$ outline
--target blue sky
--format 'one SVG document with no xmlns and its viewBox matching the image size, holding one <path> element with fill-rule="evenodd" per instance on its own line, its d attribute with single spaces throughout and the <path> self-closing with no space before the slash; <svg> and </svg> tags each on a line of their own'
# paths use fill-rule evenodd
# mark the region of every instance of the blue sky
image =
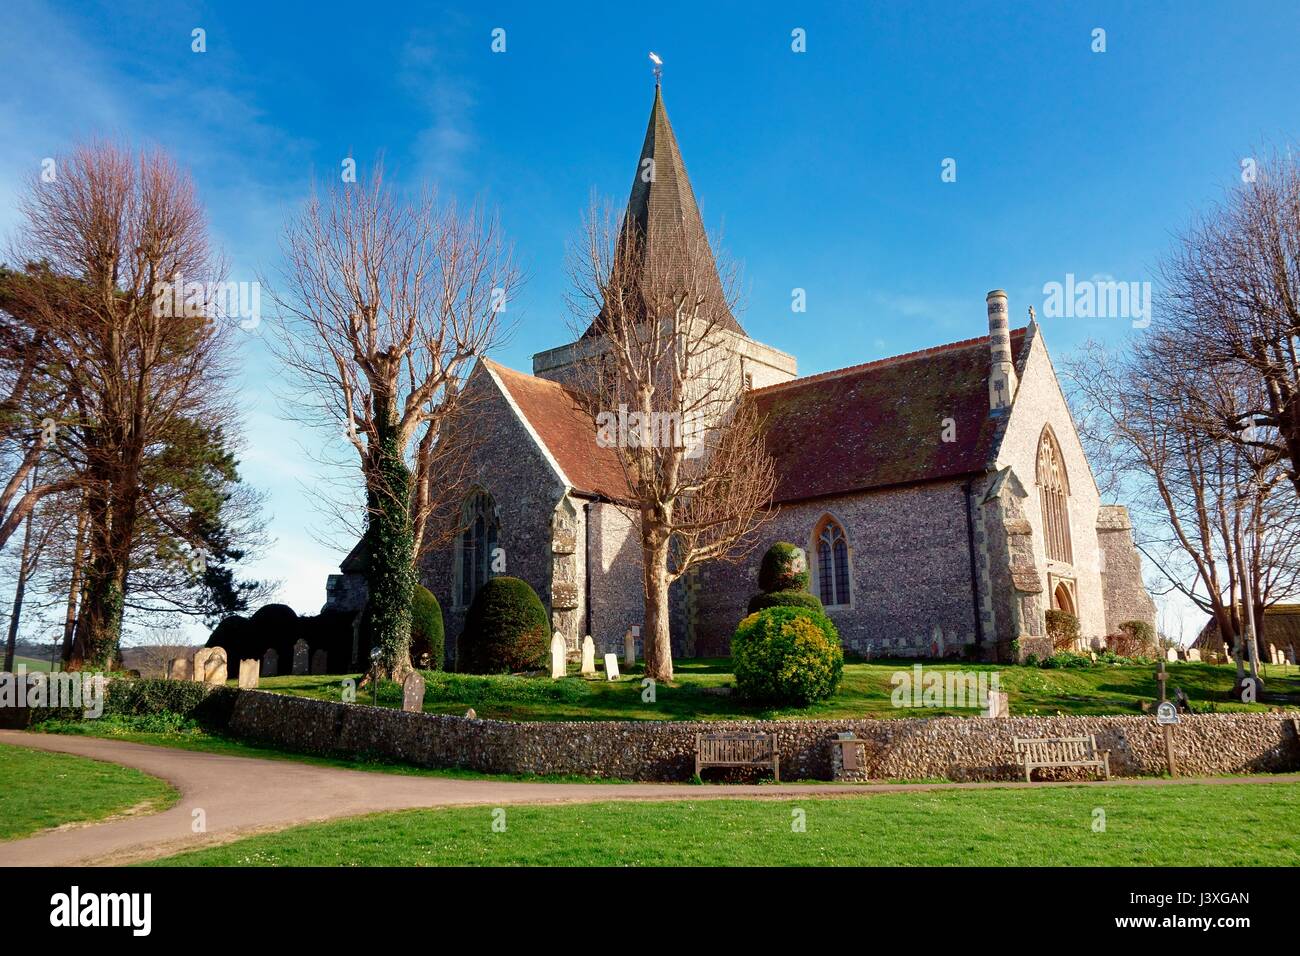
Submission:
<svg viewBox="0 0 1300 956">
<path fill-rule="evenodd" d="M 753 337 L 796 355 L 808 374 L 984 333 L 984 292 L 1006 287 L 1014 319 L 1043 304 L 1043 283 L 1101 275 L 1142 282 L 1192 213 L 1218 197 L 1261 143 L 1287 143 L 1297 135 L 1300 7 L 1293 3 L 938 3 L 568 5 L 367 3 L 58 3 L 6 0 L 0 22 L 0 234 L 16 225 L 11 202 L 23 178 L 81 138 L 99 134 L 164 146 L 192 170 L 235 281 L 275 276 L 280 225 L 318 178 L 333 178 L 348 154 L 364 166 L 382 152 L 389 175 L 405 186 L 436 182 L 445 195 L 483 201 L 498 212 L 530 279 L 509 307 L 520 327 L 497 360 L 529 371 L 531 354 L 566 340 L 564 254 L 592 192 L 624 202 L 634 173 L 653 90 L 647 50 L 664 56 L 664 96 L 707 224 L 745 268 L 746 307 L 740 318 Z M 312 503 L 320 471 L 300 446 L 313 440 L 287 421 L 272 390 L 277 374 L 259 329 L 240 340 L 248 480 L 268 493 L 273 548 L 253 572 L 285 580 L 281 597 L 304 614 L 319 609 L 326 576 L 349 544 Z M 1043 319 L 1048 345 L 1058 357 L 1090 336 L 1118 343 L 1131 332 L 1126 319 Z M 807 312 L 790 311 L 793 288 L 806 289 Z M 190 50 L 194 28 L 206 30 L 206 53 Z M 940 180 L 945 158 L 956 159 L 956 182 Z M 790 49 L 795 28 L 806 30 L 806 53 Z M 505 30 L 506 52 L 491 52 L 496 28 Z M 1092 52 L 1095 28 L 1105 29 L 1106 51 Z"/>
</svg>

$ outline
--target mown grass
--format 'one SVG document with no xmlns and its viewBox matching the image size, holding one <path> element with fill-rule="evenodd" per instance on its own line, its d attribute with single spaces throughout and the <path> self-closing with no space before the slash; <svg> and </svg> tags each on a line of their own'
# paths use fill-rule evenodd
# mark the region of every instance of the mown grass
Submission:
<svg viewBox="0 0 1300 956">
<path fill-rule="evenodd" d="M 0 840 L 12 840 L 45 829 L 71 823 L 97 820 L 123 812 L 152 813 L 171 805 L 178 797 L 177 792 L 163 781 L 133 769 L 72 755 L 45 752 L 0 744 Z"/>
<path fill-rule="evenodd" d="M 300 827 L 153 862 L 162 866 L 719 866 L 933 865 L 956 866 L 1300 866 L 1296 834 L 1300 824 L 1300 784 L 1235 784 L 924 792 L 794 800 L 721 800 L 505 807 L 503 818 L 491 806 L 387 813 Z M 492 822 L 504 819 L 505 832 L 495 832 Z M 801 810 L 805 831 L 796 829 Z"/>
<path fill-rule="evenodd" d="M 479 717 L 512 720 L 651 720 L 962 716 L 975 716 L 977 707 L 895 707 L 891 699 L 899 671 L 911 675 L 914 662 L 885 660 L 845 664 L 843 683 L 833 699 L 804 708 L 753 707 L 736 697 L 729 658 L 678 661 L 674 683 L 656 685 L 654 702 L 646 701 L 640 664 L 613 682 L 571 675 L 555 682 L 547 676 L 485 676 L 426 671 L 425 712 L 462 714 L 471 707 Z M 925 670 L 997 673 L 1013 715 L 1095 715 L 1139 713 L 1158 696 L 1154 665 L 1108 665 L 1063 669 L 953 662 L 923 665 Z M 1300 667 L 1268 667 L 1265 701 L 1247 706 L 1229 699 L 1236 671 L 1231 666 L 1189 662 L 1168 664 L 1170 688 L 1182 687 L 1197 711 L 1263 711 L 1275 706 L 1300 707 Z M 344 674 L 263 678 L 262 689 L 336 701 L 342 699 Z M 385 681 L 376 692 L 371 687 L 358 692 L 358 702 L 401 707 L 401 686 Z"/>
</svg>

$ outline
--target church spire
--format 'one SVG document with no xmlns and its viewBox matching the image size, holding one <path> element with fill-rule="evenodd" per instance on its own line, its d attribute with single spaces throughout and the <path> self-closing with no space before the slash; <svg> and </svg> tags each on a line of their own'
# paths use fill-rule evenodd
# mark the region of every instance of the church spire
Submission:
<svg viewBox="0 0 1300 956">
<path fill-rule="evenodd" d="M 712 291 L 722 301 L 722 290 L 697 204 L 674 132 L 668 118 L 657 76 L 654 97 L 644 142 L 638 161 L 626 212 L 625 228 L 635 229 L 641 240 L 643 261 L 650 260 L 670 274 L 686 269 L 692 249 L 703 249 L 710 259 L 707 279 L 714 287 Z M 744 331 L 728 310 L 721 325 L 744 336 Z"/>
</svg>

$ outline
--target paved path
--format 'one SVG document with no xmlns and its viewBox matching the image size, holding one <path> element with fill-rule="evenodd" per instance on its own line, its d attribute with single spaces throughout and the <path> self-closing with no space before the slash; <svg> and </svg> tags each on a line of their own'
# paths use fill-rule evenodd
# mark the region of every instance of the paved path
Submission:
<svg viewBox="0 0 1300 956">
<path fill-rule="evenodd" d="M 743 797 L 777 799 L 832 795 L 843 797 L 905 791 L 1070 786 L 1081 784 L 991 782 L 934 784 L 793 785 L 577 784 L 538 783 L 418 776 L 325 767 L 288 760 L 238 757 L 89 737 L 64 736 L 0 730 L 0 743 L 73 754 L 129 766 L 167 781 L 182 794 L 176 805 L 160 813 L 87 824 L 74 824 L 19 840 L 0 843 L 0 866 L 33 865 L 112 865 L 153 858 L 305 823 L 375 812 L 424 807 L 643 800 L 695 800 Z M 1256 782 L 1300 783 L 1300 774 L 1247 778 L 1128 779 L 1111 781 L 1108 785 L 1144 786 L 1201 783 L 1225 785 Z M 206 833 L 192 833 L 193 812 L 196 808 L 205 811 Z"/>
</svg>

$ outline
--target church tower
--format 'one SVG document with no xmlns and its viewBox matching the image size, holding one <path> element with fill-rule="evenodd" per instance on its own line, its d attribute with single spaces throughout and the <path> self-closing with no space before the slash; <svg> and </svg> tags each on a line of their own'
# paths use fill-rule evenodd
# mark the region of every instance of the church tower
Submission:
<svg viewBox="0 0 1300 956">
<path fill-rule="evenodd" d="M 680 275 L 707 262 L 704 276 L 697 277 L 707 293 L 723 300 L 722 286 L 677 138 L 668 117 L 660 85 L 657 81 L 648 122 L 624 217 L 624 228 L 640 236 L 641 267 L 671 278 Z M 729 309 L 718 323 L 719 347 L 726 351 L 724 366 L 736 392 L 794 379 L 797 369 L 794 357 L 751 339 Z M 593 323 L 575 342 L 533 355 L 533 375 L 557 381 L 573 382 L 577 364 L 588 359 L 601 344 L 595 328 L 600 317 L 593 317 Z"/>
</svg>

